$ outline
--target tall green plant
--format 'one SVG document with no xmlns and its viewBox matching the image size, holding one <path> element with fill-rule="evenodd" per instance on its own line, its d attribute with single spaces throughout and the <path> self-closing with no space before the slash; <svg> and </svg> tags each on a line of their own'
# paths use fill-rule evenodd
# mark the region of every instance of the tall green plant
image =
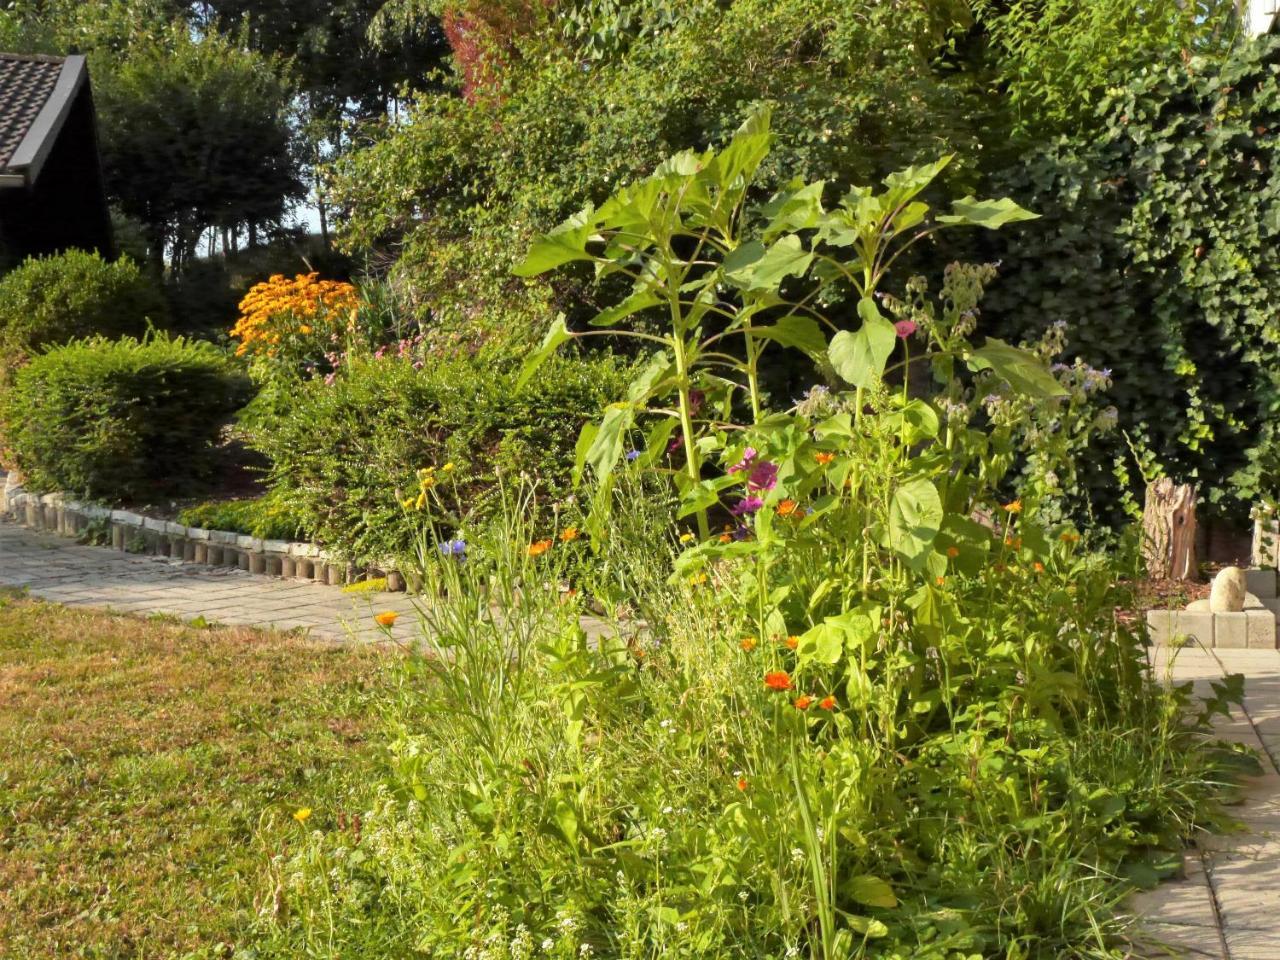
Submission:
<svg viewBox="0 0 1280 960">
<path fill-rule="evenodd" d="M 575 261 L 592 262 L 598 279 L 620 274 L 632 281 L 630 295 L 598 313 L 589 324 L 609 330 L 572 332 L 560 316 L 521 374 L 525 382 L 560 345 L 575 338 L 598 335 L 629 337 L 658 348 L 653 360 L 632 383 L 626 401 L 609 408 L 600 424 L 585 429 L 578 444 L 578 470 L 586 462 L 605 483 L 624 452 L 627 436 L 643 413 L 659 416 L 648 430 L 642 464 L 652 466 L 676 429 L 685 454 L 684 470 L 676 476 L 679 489 L 692 500 L 703 537 L 709 532 L 705 510 L 717 490 L 703 480 L 700 432 L 695 423 L 706 396 L 715 396 L 725 420 L 738 393 L 746 396 L 753 423 L 763 419 L 760 360 L 770 343 L 801 350 L 861 392 L 880 383 L 897 341 L 897 330 L 877 306 L 876 293 L 887 271 L 905 251 L 943 229 L 963 225 L 992 229 L 1035 216 L 1008 200 L 958 199 L 947 214 L 934 214 L 920 196 L 952 158 L 889 175 L 881 192 L 865 186 L 850 189 L 831 210 L 823 205 L 827 184 L 794 182 L 760 206 L 750 205 L 752 181 L 772 146 L 769 109 L 757 109 L 722 150 L 677 153 L 644 179 L 620 189 L 598 208 L 590 205 L 535 242 L 516 274 L 530 277 Z M 993 368 L 1026 387 L 1056 390 L 1033 357 L 997 340 L 962 357 L 971 369 Z M 851 295 L 856 301 L 857 328 L 849 331 L 825 304 L 843 305 Z M 617 328 L 623 320 L 656 310 L 659 331 Z M 739 354 L 725 349 L 732 340 L 741 341 Z M 674 396 L 674 409 L 663 405 Z"/>
</svg>

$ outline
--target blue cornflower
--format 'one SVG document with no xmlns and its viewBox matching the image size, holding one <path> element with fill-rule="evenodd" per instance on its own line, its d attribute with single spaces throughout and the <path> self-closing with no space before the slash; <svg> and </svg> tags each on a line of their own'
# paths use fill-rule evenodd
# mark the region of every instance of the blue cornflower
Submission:
<svg viewBox="0 0 1280 960">
<path fill-rule="evenodd" d="M 625 457 L 628 462 L 632 462 L 639 458 L 641 454 L 638 449 L 632 449 L 626 453 Z"/>
<path fill-rule="evenodd" d="M 465 540 L 459 539 L 455 539 L 438 543 L 438 551 L 444 556 L 465 557 L 465 553 L 467 545 Z"/>
</svg>

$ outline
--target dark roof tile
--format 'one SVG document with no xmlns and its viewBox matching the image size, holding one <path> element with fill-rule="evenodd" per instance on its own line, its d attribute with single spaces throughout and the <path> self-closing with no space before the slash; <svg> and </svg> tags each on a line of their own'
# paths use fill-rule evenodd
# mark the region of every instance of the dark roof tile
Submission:
<svg viewBox="0 0 1280 960">
<path fill-rule="evenodd" d="M 53 92 L 61 70 L 63 58 L 0 53 L 0 174 L 6 171 L 8 162 Z"/>
</svg>

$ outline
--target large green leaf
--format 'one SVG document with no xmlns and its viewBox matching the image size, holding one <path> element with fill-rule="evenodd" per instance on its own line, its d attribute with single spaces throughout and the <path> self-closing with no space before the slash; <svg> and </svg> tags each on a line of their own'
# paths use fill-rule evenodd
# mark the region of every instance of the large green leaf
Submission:
<svg viewBox="0 0 1280 960">
<path fill-rule="evenodd" d="M 988 369 L 1009 383 L 1015 390 L 1034 398 L 1065 396 L 1067 391 L 1052 375 L 1041 360 L 1029 351 L 1012 346 L 997 338 L 988 338 L 984 346 L 973 351 L 968 361 L 969 368 L 975 371 Z"/>
<path fill-rule="evenodd" d="M 828 352 L 831 365 L 843 379 L 857 387 L 873 387 L 881 377 L 895 344 L 896 334 L 893 324 L 881 315 L 871 298 L 862 298 L 857 308 L 863 323 L 857 332 L 840 331 L 832 339 Z"/>
<path fill-rule="evenodd" d="M 813 258 L 812 252 L 805 250 L 799 237 L 787 234 L 761 253 L 759 241 L 752 241 L 730 253 L 725 262 L 725 278 L 743 290 L 752 291 L 776 291 L 784 279 L 790 276 L 801 276 L 806 272 Z"/>
<path fill-rule="evenodd" d="M 884 183 L 887 189 L 882 199 L 882 209 L 887 211 L 896 209 L 911 200 L 929 185 L 953 159 L 954 153 L 942 157 L 933 163 L 908 167 L 885 176 Z"/>
<path fill-rule="evenodd" d="M 949 224 L 964 224 L 996 229 L 1008 223 L 1038 219 L 1039 215 L 1026 210 L 1007 197 L 997 200 L 978 200 L 971 195 L 953 202 L 951 215 L 937 215 L 938 222 Z"/>
<path fill-rule="evenodd" d="M 926 563 L 934 541 L 942 524 L 944 513 L 940 497 L 934 484 L 926 479 L 917 477 L 903 484 L 894 491 L 890 504 L 889 517 L 889 546 L 914 569 L 922 569 Z"/>
<path fill-rule="evenodd" d="M 585 462 L 591 466 L 597 478 L 602 481 L 607 479 L 622 456 L 625 439 L 634 422 L 635 408 L 629 404 L 614 404 L 607 409 L 598 429 L 585 453 Z"/>
<path fill-rule="evenodd" d="M 827 348 L 827 340 L 819 324 L 813 318 L 794 315 L 782 316 L 774 325 L 755 328 L 753 332 L 755 336 L 769 339 L 783 346 L 801 350 L 815 359 L 820 358 Z"/>
<path fill-rule="evenodd" d="M 586 250 L 586 244 L 596 232 L 598 221 L 594 208 L 590 204 L 535 241 L 525 259 L 512 270 L 516 276 L 531 277 L 572 261 L 594 259 Z"/>
<path fill-rule="evenodd" d="M 523 388 L 533 376 L 541 365 L 556 351 L 561 344 L 573 338 L 573 334 L 567 328 L 564 315 L 560 313 L 544 336 L 542 343 L 530 356 L 526 361 L 517 380 L 517 389 Z"/>
<path fill-rule="evenodd" d="M 855 901 L 863 905 L 884 908 L 891 908 L 897 906 L 898 901 L 889 884 L 885 881 L 877 877 L 864 875 L 850 878 L 843 886 L 846 893 Z"/>
<path fill-rule="evenodd" d="M 645 289 L 635 291 L 623 300 L 613 306 L 600 311 L 590 322 L 591 326 L 602 327 L 611 326 L 636 313 L 657 305 L 662 301 L 652 290 Z"/>
</svg>

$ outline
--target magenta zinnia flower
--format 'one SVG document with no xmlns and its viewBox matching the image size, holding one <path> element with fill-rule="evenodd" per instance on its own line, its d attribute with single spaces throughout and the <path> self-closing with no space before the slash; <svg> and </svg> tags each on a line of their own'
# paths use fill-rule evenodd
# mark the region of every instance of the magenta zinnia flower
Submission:
<svg viewBox="0 0 1280 960">
<path fill-rule="evenodd" d="M 917 324 L 913 321 L 909 319 L 903 319 L 895 322 L 894 326 L 896 333 L 899 338 L 906 339 L 916 332 L 917 328 Z"/>
<path fill-rule="evenodd" d="M 763 501 L 760 497 L 754 496 L 749 496 L 740 500 L 738 504 L 730 509 L 730 513 L 735 516 L 742 516 L 748 514 L 755 513 L 763 507 Z"/>
<path fill-rule="evenodd" d="M 748 447 L 744 450 L 741 461 L 729 468 L 729 472 L 733 473 L 743 471 L 751 468 L 754 461 L 758 454 L 754 447 Z"/>
</svg>

